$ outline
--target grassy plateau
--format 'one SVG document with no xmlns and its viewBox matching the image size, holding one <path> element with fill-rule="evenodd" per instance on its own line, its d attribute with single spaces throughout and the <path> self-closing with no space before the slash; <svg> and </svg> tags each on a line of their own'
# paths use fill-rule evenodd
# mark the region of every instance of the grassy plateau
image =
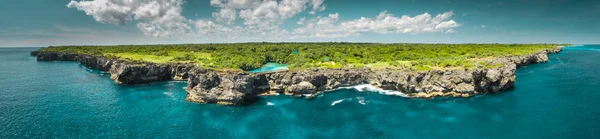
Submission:
<svg viewBox="0 0 600 139">
<path fill-rule="evenodd" d="M 200 67 L 227 70 L 250 70 L 258 68 L 264 64 L 271 62 L 287 64 L 290 69 L 319 68 L 362 68 L 367 67 L 375 70 L 380 69 L 397 69 L 423 71 L 423 70 L 442 69 L 489 68 L 498 67 L 503 65 L 490 62 L 493 58 L 530 54 L 538 52 L 542 50 L 554 48 L 562 45 L 556 44 L 392 44 L 370 43 L 236 43 L 234 44 L 186 44 L 164 45 L 130 45 L 108 46 L 53 46 L 40 49 L 40 51 L 60 52 L 95 55 L 135 62 L 149 62 L 161 64 L 168 63 L 192 63 Z"/>
</svg>

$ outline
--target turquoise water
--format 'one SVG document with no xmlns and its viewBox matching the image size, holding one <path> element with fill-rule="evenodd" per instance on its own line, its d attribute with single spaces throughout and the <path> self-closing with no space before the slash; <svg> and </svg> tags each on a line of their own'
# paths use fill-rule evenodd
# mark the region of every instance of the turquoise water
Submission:
<svg viewBox="0 0 600 139">
<path fill-rule="evenodd" d="M 251 70 L 248 72 L 255 73 L 264 72 L 268 72 L 284 70 L 288 70 L 287 64 L 270 63 L 267 63 L 261 66 L 261 67 L 257 69 Z"/>
<path fill-rule="evenodd" d="M 550 56 L 550 62 L 546 64 L 538 64 L 518 69 L 516 89 L 504 93 L 484 95 L 472 98 L 424 100 L 381 95 L 376 92 L 361 92 L 351 89 L 341 90 L 329 93 L 311 100 L 290 98 L 285 96 L 266 97 L 254 105 L 239 107 L 194 104 L 185 101 L 184 82 L 166 82 L 135 86 L 126 86 L 116 85 L 109 79 L 109 75 L 85 68 L 74 62 L 36 62 L 35 58 L 28 56 L 28 52 L 35 49 L 0 49 L 0 138 L 65 138 L 69 137 L 84 138 L 366 138 L 547 138 L 596 138 L 600 136 L 600 57 L 600 47 L 585 46 L 585 47 L 566 48 L 564 52 Z"/>
</svg>

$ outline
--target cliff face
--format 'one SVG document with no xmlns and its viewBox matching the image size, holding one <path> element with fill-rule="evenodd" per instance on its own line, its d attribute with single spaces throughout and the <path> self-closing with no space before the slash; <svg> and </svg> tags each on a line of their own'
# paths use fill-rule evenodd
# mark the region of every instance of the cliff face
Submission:
<svg viewBox="0 0 600 139">
<path fill-rule="evenodd" d="M 250 102 L 251 99 L 256 96 L 254 89 L 258 88 L 254 82 L 258 80 L 257 76 L 250 75 L 247 73 L 220 73 L 212 71 L 205 69 L 197 69 L 191 72 L 190 71 L 190 76 L 186 90 L 188 93 L 186 100 L 202 103 L 215 103 L 225 105 L 243 104 L 244 103 Z"/>
<path fill-rule="evenodd" d="M 39 52 L 35 51 L 30 54 L 36 56 L 38 61 L 76 61 L 87 67 L 111 73 L 111 79 L 115 80 L 116 83 L 130 85 L 175 79 L 173 80 L 187 80 L 189 72 L 193 66 L 188 64 L 165 64 L 141 63 L 135 63 L 106 58 L 107 57 L 96 56 L 81 54 L 72 54 L 56 52 Z"/>
<path fill-rule="evenodd" d="M 547 62 L 548 60 L 547 54 L 560 52 L 562 48 L 551 49 L 553 50 L 542 51 L 534 54 L 521 56 L 516 56 L 494 59 L 491 63 L 500 63 L 505 66 L 489 69 L 455 70 L 436 70 L 421 72 L 387 70 L 353 69 L 317 69 L 250 74 L 241 72 L 239 73 L 222 73 L 201 69 L 191 70 L 187 88 L 188 96 L 186 100 L 203 103 L 214 103 L 231 105 L 247 103 L 253 97 L 263 94 L 275 94 L 280 93 L 295 96 L 311 96 L 317 93 L 342 87 L 346 87 L 364 84 L 370 84 L 385 90 L 390 90 L 402 92 L 409 97 L 425 98 L 442 96 L 463 97 L 467 97 L 482 93 L 494 93 L 509 89 L 513 87 L 516 80 L 515 74 L 517 66 L 524 66 L 529 64 Z"/>
<path fill-rule="evenodd" d="M 374 71 L 367 69 L 317 69 L 297 71 L 289 71 L 270 73 L 262 73 L 250 75 L 246 73 L 220 73 L 203 70 L 199 70 L 193 71 L 188 82 L 188 100 L 203 103 L 235 104 L 239 104 L 247 97 L 253 97 L 265 93 L 281 93 L 294 96 L 311 96 L 323 91 L 331 90 L 343 87 L 348 87 L 363 84 L 370 84 L 385 90 L 390 90 L 399 91 L 410 97 L 418 97 L 423 98 L 441 96 L 467 97 L 479 93 L 498 92 L 513 87 L 515 80 L 516 64 L 506 66 L 494 69 L 433 71 L 421 72 L 397 71 Z"/>
<path fill-rule="evenodd" d="M 556 48 L 529 55 L 508 57 L 496 59 L 490 62 L 503 64 L 504 66 L 491 69 L 449 70 L 436 70 L 420 72 L 393 70 L 376 70 L 352 68 L 346 69 L 319 69 L 299 70 L 252 74 L 247 72 L 221 72 L 198 68 L 190 64 L 168 64 L 134 63 L 116 60 L 98 56 L 72 54 L 52 52 L 32 52 L 31 55 L 37 56 L 38 61 L 77 61 L 88 67 L 110 72 L 111 78 L 117 83 L 130 85 L 169 80 L 189 80 L 186 89 L 188 93 L 186 100 L 201 103 L 215 103 L 225 105 L 237 105 L 253 102 L 258 95 L 265 94 L 284 94 L 294 96 L 312 96 L 317 93 L 342 87 L 348 87 L 363 84 L 370 84 L 385 90 L 390 90 L 402 92 L 408 97 L 427 98 L 441 96 L 467 97 L 482 93 L 493 93 L 512 88 L 516 80 L 515 74 L 517 66 L 523 66 L 534 63 L 548 62 L 547 54 L 560 52 L 562 48 Z"/>
</svg>

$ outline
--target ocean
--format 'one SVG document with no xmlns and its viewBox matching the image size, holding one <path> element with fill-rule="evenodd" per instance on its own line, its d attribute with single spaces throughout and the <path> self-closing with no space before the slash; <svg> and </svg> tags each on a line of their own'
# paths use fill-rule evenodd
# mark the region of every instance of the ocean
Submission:
<svg viewBox="0 0 600 139">
<path fill-rule="evenodd" d="M 132 86 L 117 85 L 110 79 L 108 74 L 86 68 L 75 62 L 37 62 L 35 57 L 29 56 L 29 52 L 38 48 L 0 48 L 0 138 L 248 138 L 410 138 L 548 138 L 600 138 L 600 53 L 600 46 L 588 46 L 568 47 L 558 54 L 550 54 L 548 63 L 531 65 L 517 69 L 516 87 L 510 91 L 467 98 L 412 99 L 380 92 L 348 88 L 326 93 L 313 99 L 295 98 L 284 96 L 274 96 L 264 97 L 257 103 L 246 106 L 226 106 L 198 104 L 184 101 L 186 94 L 184 88 L 187 82 L 179 81 L 172 81 Z"/>
</svg>

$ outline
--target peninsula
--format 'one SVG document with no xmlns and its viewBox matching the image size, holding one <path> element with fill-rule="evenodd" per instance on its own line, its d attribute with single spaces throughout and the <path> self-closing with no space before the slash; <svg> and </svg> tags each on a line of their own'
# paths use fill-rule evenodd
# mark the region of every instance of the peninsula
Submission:
<svg viewBox="0 0 600 139">
<path fill-rule="evenodd" d="M 111 79 L 120 84 L 131 85 L 170 80 L 187 80 L 187 100 L 200 103 L 214 103 L 224 105 L 240 105 L 254 102 L 259 95 L 267 95 L 282 94 L 299 97 L 310 97 L 328 90 L 365 84 L 369 84 L 381 89 L 401 92 L 406 97 L 426 98 L 435 97 L 468 97 L 484 93 L 495 93 L 514 87 L 516 67 L 548 61 L 547 54 L 560 52 L 563 48 L 556 44 L 391 44 L 369 43 L 239 43 L 237 44 L 203 44 L 104 46 L 51 46 L 31 52 L 31 56 L 36 56 L 38 61 L 76 61 L 87 67 L 111 73 Z M 276 63 L 287 66 L 285 70 L 249 72 L 271 63 Z"/>
</svg>

